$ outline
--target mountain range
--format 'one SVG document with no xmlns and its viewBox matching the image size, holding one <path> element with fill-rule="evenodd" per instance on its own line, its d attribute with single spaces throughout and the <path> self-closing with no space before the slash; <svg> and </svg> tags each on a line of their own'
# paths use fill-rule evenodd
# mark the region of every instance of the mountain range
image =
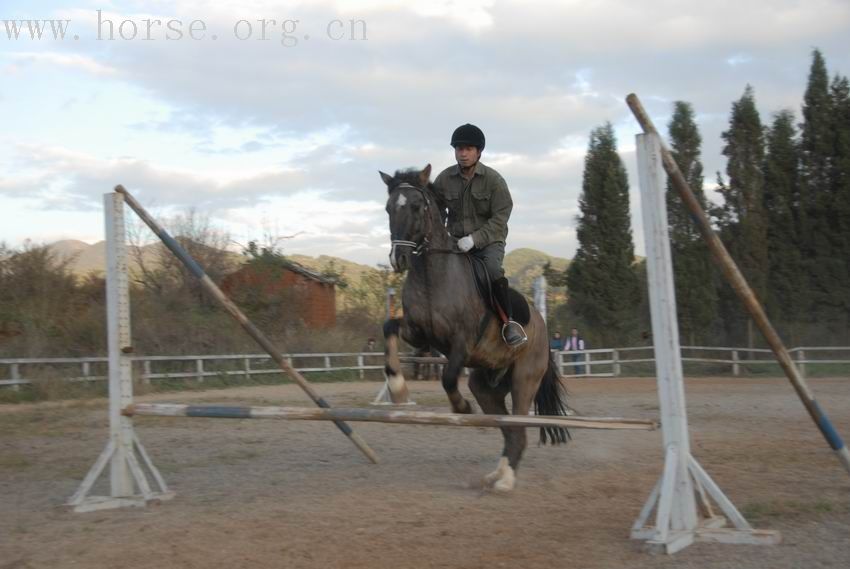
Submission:
<svg viewBox="0 0 850 569">
<path fill-rule="evenodd" d="M 532 248 L 520 248 L 507 253 L 504 262 L 505 272 L 513 286 L 529 295 L 534 278 L 542 274 L 543 266 L 549 261 L 554 269 L 564 270 L 570 261 L 560 257 L 554 257 Z M 76 240 L 62 240 L 50 244 L 49 248 L 60 258 L 68 260 L 71 271 L 82 276 L 91 273 L 101 274 L 105 272 L 106 258 L 105 241 L 89 244 Z M 325 270 L 332 264 L 336 271 L 341 272 L 349 282 L 357 282 L 365 272 L 376 269 L 372 266 L 358 263 L 338 257 L 323 255 L 316 257 L 298 254 L 285 253 L 286 258 L 317 272 Z M 142 259 L 151 264 L 155 263 L 162 245 L 157 243 L 143 246 L 139 249 Z M 243 262 L 244 256 L 231 252 L 234 268 Z M 136 255 L 130 254 L 128 261 L 131 271 L 136 264 Z"/>
</svg>

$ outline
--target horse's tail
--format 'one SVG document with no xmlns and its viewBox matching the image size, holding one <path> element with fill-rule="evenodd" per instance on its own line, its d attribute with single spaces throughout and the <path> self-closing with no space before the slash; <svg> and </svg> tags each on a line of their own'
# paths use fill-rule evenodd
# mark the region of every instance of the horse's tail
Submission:
<svg viewBox="0 0 850 569">
<path fill-rule="evenodd" d="M 566 401 L 567 393 L 562 383 L 558 369 L 550 352 L 548 366 L 535 396 L 534 408 L 537 415 L 567 416 L 569 408 Z M 554 444 L 566 443 L 572 436 L 565 427 L 540 427 L 540 442 Z"/>
</svg>

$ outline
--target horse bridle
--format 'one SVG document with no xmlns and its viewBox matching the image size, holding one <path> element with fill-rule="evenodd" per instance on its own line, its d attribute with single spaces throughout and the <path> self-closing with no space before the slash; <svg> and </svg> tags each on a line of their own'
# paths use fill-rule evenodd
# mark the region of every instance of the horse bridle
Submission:
<svg viewBox="0 0 850 569">
<path fill-rule="evenodd" d="M 393 191 L 397 189 L 413 189 L 418 191 L 422 196 L 425 202 L 424 212 L 426 223 L 425 234 L 421 243 L 411 241 L 395 239 L 391 239 L 391 246 L 390 259 L 394 258 L 396 247 L 401 246 L 412 247 L 412 255 L 420 255 L 428 250 L 432 228 L 432 222 L 430 212 L 430 200 L 427 195 L 425 189 L 406 182 L 402 182 L 394 187 Z"/>
</svg>

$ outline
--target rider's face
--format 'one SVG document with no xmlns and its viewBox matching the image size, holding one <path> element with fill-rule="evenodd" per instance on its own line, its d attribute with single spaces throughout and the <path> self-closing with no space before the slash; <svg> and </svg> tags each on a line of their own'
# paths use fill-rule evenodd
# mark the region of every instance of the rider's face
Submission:
<svg viewBox="0 0 850 569">
<path fill-rule="evenodd" d="M 474 165 L 480 157 L 480 152 L 477 147 L 468 145 L 459 145 L 455 147 L 455 155 L 457 162 L 461 168 L 468 168 Z"/>
</svg>

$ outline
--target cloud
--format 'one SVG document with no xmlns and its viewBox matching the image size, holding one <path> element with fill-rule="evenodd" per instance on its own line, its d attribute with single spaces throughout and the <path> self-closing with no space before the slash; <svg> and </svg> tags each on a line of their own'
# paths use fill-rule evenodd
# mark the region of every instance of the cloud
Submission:
<svg viewBox="0 0 850 569">
<path fill-rule="evenodd" d="M 12 71 L 19 71 L 19 65 L 33 63 L 54 65 L 83 71 L 96 76 L 108 76 L 117 74 L 117 70 L 113 67 L 100 63 L 90 56 L 49 51 L 43 52 L 11 52 L 6 55 L 11 59 L 20 63 L 12 67 Z"/>
<path fill-rule="evenodd" d="M 483 160 L 503 173 L 516 197 L 509 246 L 555 247 L 558 251 L 575 250 L 574 224 L 588 133 L 606 121 L 614 123 L 632 186 L 636 186 L 632 149 L 637 127 L 623 101 L 628 92 L 638 93 L 660 129 L 665 130 L 675 99 L 693 102 L 703 137 L 706 180 L 724 168 L 719 134 L 726 128 L 731 104 L 752 83 L 764 123 L 780 108 L 799 109 L 812 46 L 823 48 L 831 72 L 850 70 L 846 38 L 850 23 L 850 6 L 844 0 L 756 0 L 744 3 L 725 0 L 709 3 L 650 0 L 646 2 L 479 0 L 473 3 L 366 0 L 330 2 L 197 2 L 115 3 L 101 16 L 115 20 L 155 18 L 203 19 L 216 40 L 94 41 L 96 15 L 93 9 L 64 9 L 83 39 L 10 59 L 24 81 L 36 62 L 99 77 L 103 85 L 129 85 L 159 111 L 116 126 L 103 151 L 80 148 L 77 136 L 55 127 L 56 136 L 33 135 L 28 145 L 15 145 L 16 163 L 27 176 L 0 178 L 0 192 L 18 196 L 45 186 L 65 198 L 51 203 L 58 207 L 99 207 L 99 195 L 120 181 L 152 202 L 180 207 L 191 204 L 218 214 L 225 222 L 244 227 L 259 212 L 294 211 L 289 219 L 321 217 L 337 220 L 352 212 L 352 230 L 314 224 L 293 245 L 329 250 L 380 251 L 384 189 L 375 172 L 433 163 L 436 172 L 453 161 L 447 138 L 457 125 L 470 121 L 484 128 L 489 143 Z M 329 21 L 364 20 L 367 40 L 330 40 L 326 33 Z M 126 142 L 142 134 L 174 152 L 167 165 Z M 297 46 L 283 47 L 281 21 L 297 18 Z M 253 22 L 254 38 L 242 41 L 233 38 L 233 24 L 243 19 Z M 277 20 L 265 41 L 256 39 L 260 18 Z M 63 93 L 68 112 L 83 112 L 76 97 Z M 353 219 L 358 204 L 379 210 Z M 313 208 L 296 196 L 309 196 L 320 206 Z M 113 98 L 100 99 L 121 109 Z"/>
</svg>

